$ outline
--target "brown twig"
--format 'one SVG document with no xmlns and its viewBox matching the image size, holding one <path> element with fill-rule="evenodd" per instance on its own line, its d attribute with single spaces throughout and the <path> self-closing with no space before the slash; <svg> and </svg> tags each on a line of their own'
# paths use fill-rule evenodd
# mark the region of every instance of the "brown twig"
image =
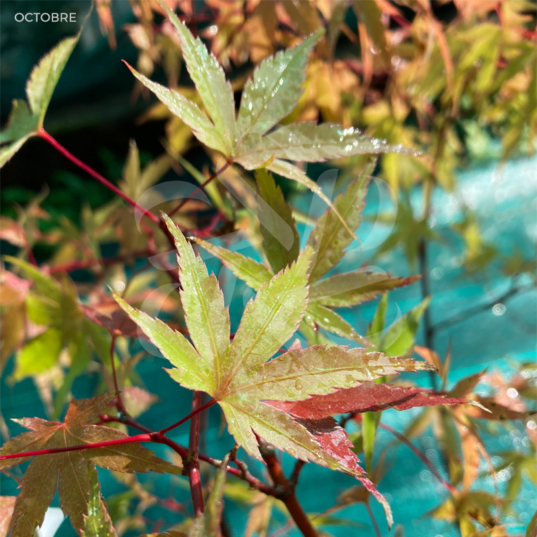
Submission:
<svg viewBox="0 0 537 537">
<path fill-rule="evenodd" d="M 274 483 L 279 491 L 278 497 L 285 505 L 298 528 L 305 537 L 318 537 L 317 532 L 297 499 L 295 493 L 295 487 L 288 481 L 283 472 L 280 462 L 276 456 L 274 448 L 258 437 L 258 441 L 261 454 L 268 468 L 269 473 Z"/>
<path fill-rule="evenodd" d="M 245 464 L 239 461 L 235 461 L 237 465 L 241 465 L 239 469 L 228 466 L 227 471 L 228 473 L 245 481 L 253 488 L 258 490 L 263 493 L 270 496 L 277 497 L 278 493 L 276 489 L 256 478 L 250 474 Z M 148 434 L 155 432 L 128 416 L 118 416 L 100 415 L 101 423 L 110 423 L 115 422 L 125 424 Z M 188 449 L 176 443 L 164 436 L 163 443 L 174 449 L 184 460 L 188 457 Z M 215 467 L 220 467 L 221 461 L 202 453 L 198 453 L 198 459 Z"/>
<path fill-rule="evenodd" d="M 116 392 L 117 396 L 116 403 L 116 407 L 119 412 L 124 415 L 128 415 L 128 414 L 124 405 L 119 388 L 115 364 L 115 350 L 116 336 L 112 334 L 111 339 L 110 354 L 111 366 L 113 378 L 114 388 Z"/>
<path fill-rule="evenodd" d="M 177 212 L 185 206 L 194 196 L 203 191 L 209 184 L 229 167 L 233 163 L 229 159 L 220 169 L 216 171 L 204 182 L 186 198 L 181 201 L 178 206 L 169 213 L 170 218 Z"/>
<path fill-rule="evenodd" d="M 200 429 L 200 415 L 199 411 L 202 407 L 202 396 L 203 392 L 194 390 L 192 402 L 192 417 L 190 423 L 190 430 L 188 455 L 185 466 L 189 480 L 195 517 L 202 514 L 204 509 L 203 496 L 198 454 Z"/>
</svg>

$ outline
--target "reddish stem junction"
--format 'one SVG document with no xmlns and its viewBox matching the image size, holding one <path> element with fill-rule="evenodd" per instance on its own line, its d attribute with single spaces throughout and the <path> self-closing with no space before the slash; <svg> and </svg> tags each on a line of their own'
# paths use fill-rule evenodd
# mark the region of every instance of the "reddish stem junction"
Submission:
<svg viewBox="0 0 537 537">
<path fill-rule="evenodd" d="M 216 401 L 213 399 L 206 404 L 195 409 L 187 416 L 178 422 L 160 431 L 152 432 L 108 441 L 84 444 L 73 446 L 68 446 L 60 448 L 55 448 L 26 452 L 4 455 L 0 456 L 0 460 L 4 460 L 20 458 L 25 458 L 43 455 L 99 448 L 110 446 L 138 442 L 145 442 L 168 443 L 164 433 L 169 431 L 189 420 L 204 410 L 215 404 Z M 188 455 L 188 451 L 184 450 L 183 455 Z"/>
<path fill-rule="evenodd" d="M 120 417 L 102 416 L 101 422 L 120 422 L 134 427 L 144 433 L 115 440 L 66 447 L 24 452 L 0 456 L 0 460 L 17 459 L 74 451 L 100 448 L 115 445 L 139 442 L 152 442 L 166 444 L 180 455 L 184 462 L 185 471 L 189 479 L 194 509 L 196 516 L 203 512 L 203 496 L 199 468 L 199 459 L 219 468 L 221 462 L 198 452 L 200 429 L 200 413 L 216 403 L 214 399 L 202 405 L 202 392 L 194 392 L 192 410 L 189 415 L 168 427 L 158 431 L 153 431 L 140 424 L 126 414 L 122 401 L 119 397 L 116 405 L 121 414 Z M 246 481 L 254 488 L 268 495 L 282 498 L 295 522 L 304 535 L 308 537 L 315 537 L 316 533 L 293 493 L 299 470 L 292 477 L 291 483 L 287 481 L 275 456 L 269 456 L 266 460 L 271 472 L 275 487 L 265 484 L 250 474 L 245 464 L 235 459 L 236 468 L 228 466 L 227 472 Z M 42 127 L 37 134 L 69 160 L 124 200 L 159 227 L 167 237 L 173 247 L 174 240 L 169 231 L 164 220 L 141 206 L 100 174 L 76 157 L 45 131 Z M 187 449 L 168 438 L 165 434 L 191 419 L 189 447 Z M 170 216 L 184 207 L 186 203 L 207 186 L 233 163 L 228 159 L 221 168 L 216 171 L 189 196 L 185 199 L 171 212 Z M 115 261 L 93 260 L 89 262 L 77 262 L 53 269 L 54 272 L 64 272 L 102 263 L 104 265 Z M 115 388 L 119 392 L 114 361 L 114 338 L 111 347 L 111 355 Z M 177 279 L 172 270 L 167 270 L 175 281 Z M 32 260 L 31 250 L 29 254 Z"/>
</svg>

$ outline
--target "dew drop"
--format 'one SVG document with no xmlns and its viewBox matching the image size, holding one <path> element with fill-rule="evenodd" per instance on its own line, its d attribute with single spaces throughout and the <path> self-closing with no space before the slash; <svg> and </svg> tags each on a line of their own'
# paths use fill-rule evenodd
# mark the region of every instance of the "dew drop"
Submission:
<svg viewBox="0 0 537 537">
<path fill-rule="evenodd" d="M 295 388 L 300 391 L 303 387 L 302 382 L 300 379 L 296 379 L 295 384 Z"/>
<path fill-rule="evenodd" d="M 125 290 L 126 286 L 125 282 L 124 282 L 120 280 L 115 280 L 112 285 L 115 291 L 118 292 L 122 292 Z"/>
</svg>

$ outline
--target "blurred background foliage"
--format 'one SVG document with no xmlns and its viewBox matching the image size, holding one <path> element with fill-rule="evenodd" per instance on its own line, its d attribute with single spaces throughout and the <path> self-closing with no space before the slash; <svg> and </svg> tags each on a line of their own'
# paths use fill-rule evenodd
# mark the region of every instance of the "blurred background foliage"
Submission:
<svg viewBox="0 0 537 537">
<path fill-rule="evenodd" d="M 199 35 L 228 72 L 238 102 L 243 85 L 260 61 L 323 26 L 327 33 L 313 53 L 308 69 L 304 95 L 289 121 L 336 122 L 423 152 L 422 156 L 383 155 L 379 160 L 374 175 L 386 182 L 397 196 L 395 226 L 375 255 L 401 251 L 411 274 L 422 274 L 420 293 L 423 299 L 431 293 L 429 262 L 432 250 L 442 248 L 446 240 L 435 228 L 433 200 L 444 193 L 457 195 L 457 178 L 465 167 L 491 163 L 500 167 L 534 153 L 537 122 L 537 3 L 527 0 L 265 0 L 166 0 Z M 55 92 L 45 126 L 63 145 L 136 199 L 150 186 L 179 177 L 196 185 L 208 176 L 215 156 L 203 150 L 184 123 L 155 101 L 119 61 L 123 58 L 147 76 L 198 100 L 183 64 L 177 36 L 155 1 L 149 0 L 96 0 L 95 8 Z M 0 236 L 4 253 L 33 251 L 38 261 L 46 263 L 52 274 L 62 272 L 61 265 L 80 261 L 84 269 L 73 274 L 92 304 L 106 303 L 106 291 L 87 283 L 125 281 L 130 273 L 129 293 L 141 302 L 165 272 L 144 273 L 141 263 L 109 267 L 98 260 L 144 248 L 144 237 L 133 228 L 131 212 L 108 191 L 82 174 L 40 140 L 34 138 L 2 171 Z M 450 481 L 463 490 L 429 514 L 458 530 L 444 535 L 499 536 L 512 532 L 502 521 L 527 477 L 537 484 L 533 462 L 537 443 L 534 420 L 525 423 L 528 442 L 523 450 L 507 450 L 490 460 L 482 437 L 495 436 L 506 415 L 518 419 L 536 397 L 533 364 L 523 364 L 511 375 L 470 376 L 452 388 L 460 397 L 485 378 L 501 411 L 483 426 L 454 409 L 425 411 L 404 433 L 410 439 L 432 425 Z M 506 290 L 498 304 L 522 292 L 533 292 L 537 281 L 534 245 L 523 242 L 505 249 L 488 239 L 472 207 L 461 200 L 462 217 L 448 229 L 463 246 L 460 263 L 466 277 L 486 283 L 493 273 L 502 275 Z M 78 24 L 15 23 L 14 14 L 22 10 L 20 1 L 1 2 L 1 122 L 6 121 L 12 99 L 20 97 L 32 66 L 63 37 L 77 32 Z M 253 221 L 227 195 L 224 182 L 208 191 L 215 206 L 209 211 L 192 205 L 178 215 L 187 228 L 208 230 L 209 236 L 236 229 L 248 230 Z M 25 290 L 2 278 L 4 339 L 2 366 L 25 339 L 22 321 Z M 128 490 L 110 499 L 111 512 L 121 520 L 119 534 L 144 527 L 144 512 L 158 501 L 136 483 L 128 483 Z M 57 415 L 74 381 L 60 368 L 51 372 L 23 371 L 21 379 L 33 376 L 46 409 Z M 246 535 L 266 535 L 271 512 L 281 509 L 277 501 L 228 485 L 228 497 L 254 507 Z M 450 358 L 439 359 L 434 338 L 441 324 L 463 321 L 468 312 L 455 312 L 434 325 L 429 310 L 424 313 L 423 355 L 439 365 L 445 387 Z M 500 472 L 509 467 L 508 490 L 500 496 L 476 488 L 481 462 Z M 25 12 L 76 12 L 80 22 L 91 5 L 85 1 L 29 1 L 24 3 Z M 123 358 L 121 376 L 133 392 L 132 405 L 139 400 L 137 366 L 142 357 L 119 345 L 117 353 Z M 313 178 L 329 167 L 339 167 L 338 188 L 344 186 L 364 167 L 365 157 L 353 157 L 314 168 Z M 361 490 L 350 490 L 337 500 L 338 507 L 317 521 L 336 524 L 335 511 L 364 500 Z M 301 192 L 295 183 L 280 182 L 289 199 L 299 199 Z M 106 356 L 100 334 L 87 334 L 95 351 Z M 145 412 L 156 400 L 148 390 L 141 407 L 130 412 Z M 178 303 L 168 296 L 162 308 L 171 313 Z M 358 453 L 364 449 L 359 429 L 354 438 Z M 308 217 L 297 204 L 296 219 L 307 223 Z M 73 300 L 72 289 L 64 282 L 64 300 Z M 384 471 L 382 459 L 372 473 L 377 480 Z M 475 306 L 480 311 L 495 305 L 486 303 Z"/>
<path fill-rule="evenodd" d="M 389 183 L 395 192 L 421 185 L 424 198 L 422 225 L 414 226 L 417 236 L 427 237 L 427 216 L 433 189 L 455 190 L 456 170 L 475 162 L 532 154 L 537 120 L 536 91 L 535 3 L 526 0 L 492 1 L 362 1 L 336 0 L 267 2 L 218 0 L 199 2 L 170 1 L 209 44 L 213 53 L 226 68 L 237 95 L 257 63 L 281 48 L 291 46 L 322 25 L 328 30 L 309 63 L 305 93 L 289 121 L 317 120 L 362 128 L 368 134 L 424 151 L 423 157 L 383 156 L 376 174 Z M 146 75 L 165 83 L 192 98 L 194 93 L 182 65 L 180 47 L 169 22 L 151 1 L 115 2 L 100 0 L 55 92 L 46 128 L 62 141 L 67 139 L 76 155 L 117 181 L 120 176 L 131 138 L 136 140 L 145 163 L 164 152 L 192 159 L 199 170 L 210 161 L 199 150 L 188 128 L 162 105 L 155 102 L 118 62 L 124 58 Z M 86 189 L 88 179 L 75 176 L 67 165 L 36 140 L 3 173 L 2 213 L 14 216 L 15 205 L 23 205 L 46 183 L 50 190 L 42 204 L 57 219 L 64 215 L 78 223 L 82 201 L 95 209 L 111 199 L 110 194 L 96 184 Z M 63 36 L 74 32 L 76 24 L 21 24 L 13 21 L 20 4 L 8 1 L 2 5 L 2 118 L 6 120 L 12 98 L 22 94 L 26 76 L 39 57 Z M 477 270 L 495 259 L 470 212 L 456 230 L 466 242 L 470 270 Z M 77 12 L 79 21 L 88 9 L 88 1 L 28 2 L 26 10 Z M 363 166 L 364 158 L 354 157 L 335 164 L 343 170 L 342 183 Z M 192 175 L 176 162 L 175 170 L 191 180 Z M 35 159 L 40 162 L 40 175 L 30 168 Z M 417 254 L 408 248 L 411 258 Z"/>
</svg>

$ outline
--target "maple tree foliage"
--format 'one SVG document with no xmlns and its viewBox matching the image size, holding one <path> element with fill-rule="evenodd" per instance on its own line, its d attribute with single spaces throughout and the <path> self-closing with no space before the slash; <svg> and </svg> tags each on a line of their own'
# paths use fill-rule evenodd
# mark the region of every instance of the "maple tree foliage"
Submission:
<svg viewBox="0 0 537 537">
<path fill-rule="evenodd" d="M 188 388 L 207 392 L 219 403 L 225 414 L 229 430 L 239 445 L 254 457 L 262 459 L 258 446 L 257 435 L 279 448 L 302 460 L 310 461 L 354 475 L 374 491 L 373 485 L 359 466 L 342 429 L 332 419 L 321 423 L 298 421 L 278 409 L 288 409 L 262 401 L 301 401 L 309 396 L 325 396 L 337 388 L 352 388 L 357 382 L 393 375 L 403 371 L 412 372 L 432 369 L 429 364 L 402 357 L 389 356 L 359 348 L 313 346 L 302 350 L 290 350 L 271 360 L 273 356 L 297 329 L 307 307 L 307 276 L 313 251 L 309 247 L 290 265 L 261 285 L 255 298 L 248 303 L 237 332 L 230 343 L 229 313 L 225 307 L 223 294 L 214 275 L 209 276 L 206 268 L 182 233 L 168 217 L 164 216 L 177 248 L 181 287 L 181 300 L 189 333 L 195 347 L 181 334 L 160 321 L 134 309 L 117 295 L 116 300 L 176 369 L 168 371 L 173 379 Z M 386 387 L 369 393 L 371 407 L 383 405 L 386 392 L 393 397 L 386 401 L 386 406 L 395 406 L 402 393 L 408 395 L 403 388 L 393 393 Z M 416 401 L 417 405 L 465 402 L 460 399 L 433 398 Z M 336 408 L 321 417 L 357 409 L 347 407 L 340 410 Z M 389 521 L 391 517 L 386 501 L 375 492 L 386 508 Z M 313 397 L 307 401 L 315 410 L 317 398 Z"/>
<path fill-rule="evenodd" d="M 154 472 L 181 473 L 182 469 L 155 456 L 153 452 L 136 443 L 118 444 L 85 450 L 76 450 L 37 456 L 26 469 L 22 483 L 22 489 L 15 503 L 11 524 L 11 536 L 24 537 L 32 534 L 36 526 L 41 525 L 47 509 L 58 489 L 62 509 L 69 517 L 74 528 L 80 531 L 84 529 L 95 465 L 118 472 Z M 91 424 L 113 404 L 116 394 L 105 394 L 96 398 L 79 401 L 73 400 L 70 404 L 63 423 L 51 422 L 38 418 L 24 418 L 17 421 L 20 425 L 30 430 L 5 443 L 0 451 L 0 456 L 10 455 L 37 450 L 53 450 L 126 439 L 127 435 L 118 430 L 103 426 Z M 25 462 L 25 458 L 0 459 L 0 468 L 4 469 Z"/>
<path fill-rule="evenodd" d="M 347 247 L 353 242 L 355 232 L 361 224 L 364 200 L 375 162 L 372 158 L 342 193 L 335 198 L 333 207 L 329 207 L 319 219 L 310 234 L 307 245 L 313 252 L 308 279 L 309 285 L 307 309 L 298 329 L 312 342 L 319 342 L 318 327 L 341 337 L 363 344 L 368 342 L 333 309 L 338 307 L 352 307 L 373 299 L 385 292 L 414 283 L 418 277 L 400 278 L 381 273 L 377 274 L 359 270 L 338 274 L 322 279 L 327 272 L 336 267 L 343 258 Z M 259 227 L 262 238 L 261 247 L 269 266 L 199 238 L 195 239 L 197 243 L 217 258 L 239 278 L 256 290 L 274 274 L 297 259 L 299 254 L 298 233 L 291 208 L 271 175 L 264 170 L 257 170 L 256 175 L 259 192 Z"/>
<path fill-rule="evenodd" d="M 461 98 L 454 88 L 475 85 L 477 98 L 517 102 L 506 116 L 534 118 L 531 96 L 537 79 L 526 68 L 535 51 L 517 38 L 518 27 L 493 52 L 507 65 L 493 91 L 485 91 L 482 79 L 466 84 L 490 43 L 481 37 L 465 56 L 469 34 L 444 35 L 427 2 L 418 2 L 414 32 L 403 28 L 403 42 L 416 34 L 417 48 L 428 53 L 397 69 L 396 40 L 385 21 L 405 21 L 400 10 L 387 2 L 351 2 L 358 21 L 364 87 L 357 91 L 354 59 L 334 59 L 335 45 L 341 32 L 354 39 L 345 19 L 348 2 L 250 2 L 207 1 L 221 20 L 209 48 L 172 11 L 178 5 L 193 20 L 195 13 L 189 2 L 160 1 L 134 11 L 141 24 L 128 26 L 129 37 L 147 56 L 131 71 L 138 82 L 155 94 L 161 104 L 144 117 L 169 117 L 167 153 L 142 168 L 137 144 L 132 140 L 118 188 L 75 157 L 44 130 L 44 120 L 54 89 L 81 34 L 65 39 L 42 58 L 29 77 L 25 101 L 15 100 L 6 128 L 0 134 L 0 168 L 32 137 L 40 137 L 128 203 L 142 219 L 143 234 L 133 234 L 132 209 L 114 202 L 100 209 L 84 209 L 79 230 L 64 221 L 62 231 L 47 234 L 39 226 L 51 217 L 35 199 L 18 220 L 0 219 L 0 238 L 21 249 L 23 259 L 5 256 L 11 271 L 0 268 L 1 306 L 10 305 L 10 314 L 2 313 L 1 369 L 16 350 L 12 382 L 34 377 L 52 419 L 24 418 L 16 421 L 28 430 L 5 443 L 0 450 L 0 472 L 29 461 L 17 497 L 0 497 L 0 536 L 31 537 L 56 494 L 74 529 L 84 537 L 114 537 L 143 526 L 143 508 L 159 503 L 184 514 L 185 506 L 146 491 L 135 475 L 150 472 L 187 475 L 195 517 L 154 537 L 220 537 L 224 532 L 224 491 L 229 497 L 234 485 L 225 478 L 232 474 L 255 490 L 246 535 L 267 535 L 273 508 L 285 508 L 303 535 L 313 537 L 336 510 L 357 501 L 369 506 L 371 495 L 383 504 L 389 526 L 393 521 L 391 509 L 376 487 L 386 470 L 384 452 L 378 458 L 378 431 L 388 431 L 420 458 L 450 495 L 429 515 L 457 525 L 463 537 L 504 534 L 496 507 L 509 507 L 527 477 L 535 484 L 534 458 L 537 445 L 532 409 L 521 398 L 536 399 L 529 369 L 511 379 L 477 372 L 448 389 L 449 351 L 444 361 L 431 349 L 414 345 L 429 296 L 386 328 L 387 292 L 414 283 L 419 276 L 398 277 L 359 269 L 341 273 L 341 263 L 361 223 L 370 179 L 379 162 L 366 155 L 386 153 L 379 166 L 394 189 L 422 178 L 452 188 L 454 121 Z M 78 286 L 63 273 L 80 268 L 91 269 L 101 284 L 109 261 L 98 259 L 97 252 L 115 233 L 122 250 L 111 266 L 145 256 L 159 259 L 165 276 L 180 287 L 179 299 L 160 296 L 164 309 L 187 324 L 159 320 L 134 307 L 156 291 L 133 277 L 135 293 L 114 293 L 115 303 L 104 288 Z M 181 386 L 192 391 L 192 413 L 159 431 L 152 431 L 135 419 L 159 399 L 144 388 L 134 369 L 144 352 L 131 355 L 122 337 L 152 342 L 173 367 L 166 372 Z M 214 226 L 196 229 L 204 202 L 189 197 L 178 205 L 162 204 L 169 216 L 160 217 L 136 202 L 179 162 L 218 208 Z M 348 474 L 361 482 L 341 495 L 325 515 L 306 515 L 294 494 L 301 467 L 308 461 Z M 401 199 L 393 230 L 376 255 L 402 245 L 411 269 L 424 255 L 424 241 L 439 240 L 426 215 L 416 217 L 410 204 Z M 254 291 L 235 333 L 219 282 L 193 248 L 193 243 L 213 255 Z M 303 244 L 296 222 L 300 214 L 288 203 L 274 175 L 290 179 L 320 196 L 328 206 Z M 199 452 L 200 414 L 218 403 L 236 445 L 221 461 Z M 111 471 L 140 498 L 140 513 L 115 525 L 101 492 L 96 466 Z M 517 421 L 524 424 L 531 443 L 528 452 L 501 452 L 493 465 L 482 438 L 492 427 Z M 354 175 L 333 202 L 298 163 L 342 159 Z M 456 228 L 466 243 L 465 259 L 470 271 L 485 266 L 495 250 L 480 237 L 475 219 L 469 214 Z M 208 241 L 227 227 L 257 233 L 261 262 Z M 108 393 L 87 400 L 70 400 L 74 381 L 89 370 L 95 353 Z M 446 461 L 447 481 L 411 440 L 430 426 Z M 475 488 L 481 462 L 492 472 L 511 469 L 504 499 Z M 382 296 L 365 335 L 336 310 L 354 307 Z M 182 156 L 193 135 L 204 147 L 218 170 L 207 178 Z M 442 143 L 427 131 L 423 114 L 437 98 L 454 106 L 441 128 Z M 398 383 L 399 372 L 439 371 L 442 390 L 428 390 Z M 402 434 L 382 422 L 383 410 L 425 407 Z M 249 192 L 252 217 L 241 214 L 214 180 Z M 392 77 L 391 89 L 367 103 L 366 95 L 378 64 Z M 271 482 L 256 478 L 236 455 L 239 448 L 265 463 Z M 257 64 L 248 78 L 228 80 L 222 65 L 241 64 L 248 55 Z M 40 241 L 60 248 L 44 268 L 36 265 L 31 245 Z M 177 88 L 178 64 L 171 59 L 179 50 L 196 89 Z M 523 1 L 515 8 L 498 7 L 508 32 L 522 18 Z M 535 264 L 513 256 L 503 267 L 507 274 L 532 273 Z M 140 442 L 165 443 L 174 453 L 176 465 L 159 458 Z M 167 434 L 190 419 L 189 448 L 176 444 Z M 150 80 L 152 65 L 160 54 L 171 88 Z M 199 460 L 218 469 L 204 499 Z M 525 122 L 508 123 L 503 145 L 509 153 Z M 285 477 L 274 447 L 297 459 L 290 478 Z M 401 82 L 409 78 L 422 90 L 428 103 L 415 104 L 415 90 L 401 92 Z M 432 48 L 419 41 L 424 21 L 432 28 L 439 45 Z M 509 72 L 531 97 L 510 100 Z M 99 1 L 96 9 L 107 31 L 113 31 L 110 7 Z M 171 246 L 177 248 L 179 271 L 168 265 L 160 254 Z M 425 163 L 416 149 L 428 139 L 435 157 Z M 353 127 L 355 117 L 370 118 L 367 134 Z M 132 427 L 144 433 L 132 437 L 106 423 Z M 483 381 L 495 387 L 489 396 L 472 392 Z M 255 189 L 235 171 L 255 171 Z M 327 333 L 346 339 L 359 347 L 333 344 Z M 299 331 L 309 345 L 288 344 Z M 474 8 L 460 9 L 463 22 L 472 19 Z M 239 54 L 245 33 L 250 48 L 246 56 Z M 154 9 L 165 16 L 163 24 L 153 24 Z M 496 55 L 483 70 L 492 79 Z M 415 112 L 420 130 L 405 123 Z M 344 426 L 351 421 L 360 429 L 350 435 Z M 529 537 L 535 533 L 535 515 L 526 530 Z M 64 421 L 56 421 L 70 399 Z M 237 108 L 233 92 L 243 90 Z M 343 94 L 355 104 L 342 107 Z M 356 453 L 364 452 L 365 472 Z M 461 65 L 455 73 L 451 52 Z M 201 391 L 213 397 L 204 405 Z M 413 350 L 426 361 L 411 358 Z M 484 32 L 495 38 L 502 32 Z"/>
</svg>

